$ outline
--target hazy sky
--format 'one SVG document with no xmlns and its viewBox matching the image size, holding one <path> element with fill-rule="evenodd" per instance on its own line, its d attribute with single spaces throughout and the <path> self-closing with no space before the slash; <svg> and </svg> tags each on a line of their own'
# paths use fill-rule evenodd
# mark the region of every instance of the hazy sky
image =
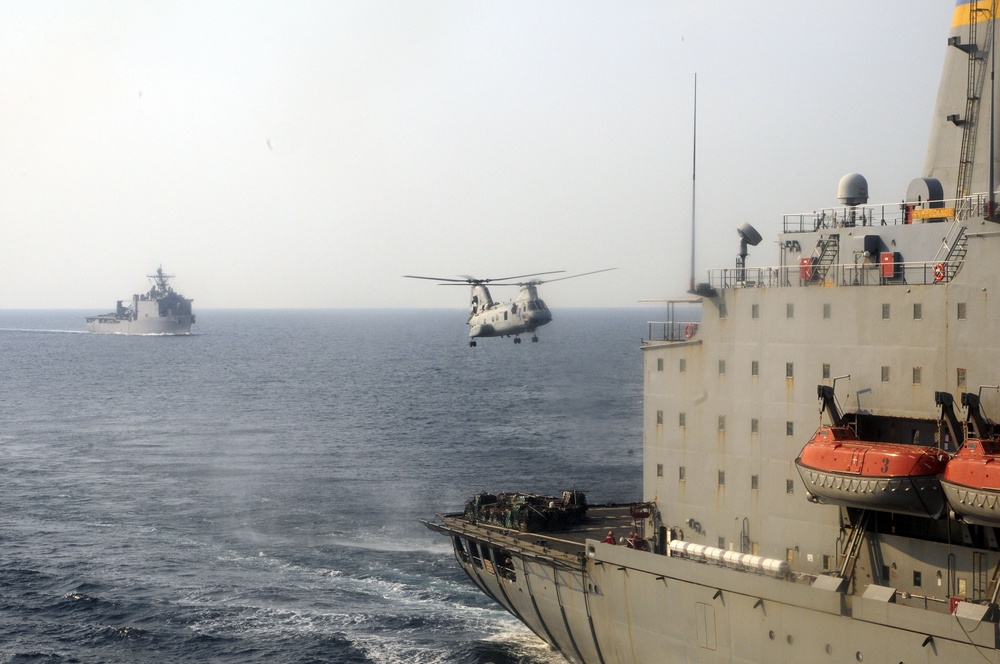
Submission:
<svg viewBox="0 0 1000 664">
<path fill-rule="evenodd" d="M 898 202 L 921 169 L 954 5 L 952 0 L 733 1 L 371 1 L 336 2 L 0 0 L 0 308 L 112 308 L 114 301 L 148 289 L 147 275 L 161 264 L 196 307 L 466 307 L 466 291 L 400 277 L 404 274 L 500 276 L 552 270 L 580 272 L 615 266 L 620 270 L 544 286 L 541 293 L 551 307 L 634 306 L 642 298 L 682 294 L 687 289 L 690 247 L 693 79 L 698 75 L 698 279 L 713 267 L 732 267 L 740 246 L 735 227 L 751 222 L 766 239 L 747 259 L 750 266 L 776 265 L 780 214 L 835 206 L 838 179 L 852 170 L 867 176 L 872 202 Z"/>
</svg>

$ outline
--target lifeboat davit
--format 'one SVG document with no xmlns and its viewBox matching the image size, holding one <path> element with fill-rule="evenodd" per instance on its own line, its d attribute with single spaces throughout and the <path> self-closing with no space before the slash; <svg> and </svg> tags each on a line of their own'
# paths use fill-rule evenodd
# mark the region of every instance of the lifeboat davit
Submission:
<svg viewBox="0 0 1000 664">
<path fill-rule="evenodd" d="M 949 454 L 936 448 L 913 445 L 862 441 L 849 428 L 822 426 L 804 447 L 795 462 L 806 488 L 818 502 L 937 518 L 945 512 L 946 502 L 940 480 L 949 459 Z"/>
<path fill-rule="evenodd" d="M 967 521 L 981 525 L 1000 526 L 1000 440 L 970 438 L 950 461 L 941 478 L 941 483 L 947 499 L 953 510 Z"/>
</svg>

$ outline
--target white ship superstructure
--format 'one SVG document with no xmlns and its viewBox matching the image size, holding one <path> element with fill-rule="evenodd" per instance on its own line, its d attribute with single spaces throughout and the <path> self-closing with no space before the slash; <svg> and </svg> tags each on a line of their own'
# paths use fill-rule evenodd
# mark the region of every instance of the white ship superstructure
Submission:
<svg viewBox="0 0 1000 664">
<path fill-rule="evenodd" d="M 461 515 L 447 515 L 427 525 L 450 536 L 460 564 L 475 584 L 571 661 L 604 664 L 631 662 L 1000 662 L 1000 470 L 1000 428 L 1000 292 L 1000 228 L 991 191 L 996 134 L 988 122 L 993 101 L 989 81 L 995 3 L 958 1 L 954 15 L 926 165 L 896 203 L 869 204 L 866 178 L 852 173 L 840 180 L 835 207 L 784 216 L 776 262 L 767 267 L 748 267 L 743 246 L 736 268 L 710 270 L 708 281 L 695 287 L 701 314 L 665 322 L 658 337 L 644 340 L 644 496 L 629 508 L 591 508 L 578 524 L 526 532 L 523 520 L 510 517 L 523 501 L 485 513 L 479 500 Z M 632 546 L 603 541 L 606 531 L 638 533 Z M 760 240 L 743 225 L 739 238 Z M 564 499 L 551 498 L 546 509 L 558 509 Z"/>
</svg>

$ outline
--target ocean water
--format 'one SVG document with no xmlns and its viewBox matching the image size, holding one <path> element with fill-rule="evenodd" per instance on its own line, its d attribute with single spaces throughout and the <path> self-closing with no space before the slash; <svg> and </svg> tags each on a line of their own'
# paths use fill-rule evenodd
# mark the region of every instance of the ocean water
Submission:
<svg viewBox="0 0 1000 664">
<path fill-rule="evenodd" d="M 199 311 L 193 335 L 185 337 L 88 335 L 81 311 L 0 311 L 0 662 L 208 662 L 546 663 L 563 661 L 523 626 L 480 594 L 458 568 L 447 540 L 418 523 L 438 512 L 457 511 L 478 490 L 523 490 L 551 494 L 566 488 L 583 489 L 591 502 L 638 500 L 641 493 L 642 338 L 654 309 L 558 310 L 537 344 L 491 338 L 470 349 L 461 310 Z"/>
</svg>

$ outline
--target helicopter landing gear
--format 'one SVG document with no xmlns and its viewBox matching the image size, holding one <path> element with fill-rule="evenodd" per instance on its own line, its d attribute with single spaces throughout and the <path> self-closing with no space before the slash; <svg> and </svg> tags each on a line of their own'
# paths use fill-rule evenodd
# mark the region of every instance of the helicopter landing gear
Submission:
<svg viewBox="0 0 1000 664">
<path fill-rule="evenodd" d="M 475 340 L 471 340 L 469 343 L 470 348 L 471 347 L 475 347 L 477 346 L 477 342 Z"/>
<path fill-rule="evenodd" d="M 516 344 L 520 344 L 521 342 L 521 341 L 520 337 L 515 337 L 514 339 L 514 343 Z"/>
</svg>

